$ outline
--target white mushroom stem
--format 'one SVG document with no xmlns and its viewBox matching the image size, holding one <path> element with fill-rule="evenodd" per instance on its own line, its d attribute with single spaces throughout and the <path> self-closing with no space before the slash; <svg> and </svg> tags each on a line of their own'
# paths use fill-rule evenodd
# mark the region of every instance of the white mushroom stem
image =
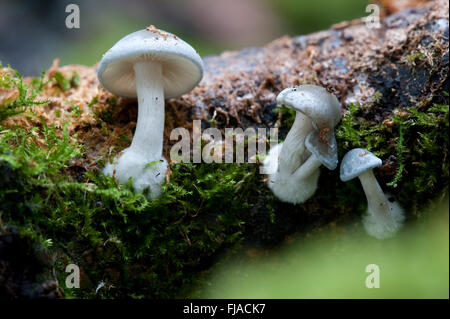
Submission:
<svg viewBox="0 0 450 319">
<path fill-rule="evenodd" d="M 296 180 L 300 180 L 308 178 L 313 173 L 318 170 L 318 169 L 322 164 L 314 154 L 311 154 L 307 160 L 294 172 L 293 177 Z"/>
<path fill-rule="evenodd" d="M 394 219 L 390 212 L 388 199 L 387 199 L 376 178 L 374 175 L 372 170 L 368 170 L 360 175 L 359 176 L 362 185 L 367 199 L 368 205 L 368 212 L 376 217 L 376 219 L 388 224 L 394 223 Z"/>
<path fill-rule="evenodd" d="M 307 116 L 296 110 L 296 117 L 294 122 L 283 143 L 279 158 L 279 168 L 281 173 L 293 174 L 305 160 L 305 156 L 310 154 L 305 147 L 305 140 L 307 136 L 313 129 L 311 120 Z"/>
<path fill-rule="evenodd" d="M 150 161 L 158 160 L 162 158 L 164 126 L 164 90 L 162 72 L 162 67 L 160 63 L 151 61 L 141 61 L 134 64 L 134 70 L 136 82 L 136 86 L 138 101 L 138 115 L 136 128 L 130 148 L 132 151 L 141 153 Z"/>
</svg>

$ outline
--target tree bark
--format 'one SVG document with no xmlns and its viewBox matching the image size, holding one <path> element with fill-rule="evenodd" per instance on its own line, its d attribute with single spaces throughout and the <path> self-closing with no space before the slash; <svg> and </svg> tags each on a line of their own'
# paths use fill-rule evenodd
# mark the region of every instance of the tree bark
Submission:
<svg viewBox="0 0 450 319">
<path fill-rule="evenodd" d="M 277 94 L 286 87 L 304 83 L 315 84 L 325 87 L 337 96 L 344 108 L 344 121 L 352 104 L 359 103 L 361 107 L 351 120 L 356 127 L 362 123 L 383 129 L 375 134 L 381 135 L 380 150 L 384 164 L 375 172 L 382 188 L 396 195 L 412 217 L 416 217 L 418 208 L 448 190 L 448 139 L 433 136 L 431 145 L 439 145 L 439 150 L 416 150 L 420 135 L 427 132 L 409 130 L 402 136 L 393 119 L 395 114 L 410 106 L 425 114 L 434 103 L 448 104 L 448 38 L 448 3 L 444 0 L 434 0 L 422 7 L 408 9 L 383 18 L 379 29 L 370 29 L 361 19 L 338 24 L 327 30 L 307 35 L 280 38 L 261 48 L 249 48 L 204 58 L 205 74 L 198 87 L 182 97 L 166 101 L 166 120 L 164 136 L 164 154 L 169 159 L 170 148 L 176 141 L 170 141 L 170 131 L 179 126 L 192 130 L 193 120 L 202 120 L 202 129 L 212 126 L 220 128 L 279 127 L 279 138 L 284 139 L 290 127 L 281 113 L 275 111 Z M 53 125 L 58 122 L 63 127 L 64 112 L 71 112 L 74 104 L 81 106 L 80 117 L 72 117 L 68 132 L 86 147 L 85 157 L 73 160 L 68 170 L 76 180 L 83 180 L 83 172 L 102 168 L 98 159 L 106 154 L 107 158 L 129 146 L 136 125 L 137 107 L 136 100 L 115 97 L 99 85 L 95 68 L 73 65 L 58 68 L 56 63 L 47 73 L 49 79 L 56 70 L 67 77 L 76 71 L 80 77 L 80 85 L 67 91 L 56 90 L 53 82 L 45 87 L 43 96 L 51 100 L 45 107 L 34 110 L 37 115 Z M 295 206 L 273 200 L 262 175 L 255 187 L 254 197 L 248 200 L 255 204 L 246 221 L 246 237 L 264 243 L 275 243 L 287 235 L 307 227 L 317 228 L 351 218 L 359 219 L 357 205 L 365 205 L 365 198 L 360 185 L 352 182 L 344 184 L 339 180 L 339 170 L 330 171 L 322 167 L 318 192 L 304 204 Z M 357 145 L 343 138 L 338 138 L 339 156 Z M 25 118 L 13 118 L 12 124 L 30 128 L 41 123 Z M 401 168 L 403 176 L 396 187 L 387 187 Z M 400 146 L 407 151 L 397 155 Z M 271 222 L 273 211 L 276 216 L 276 223 Z M 448 130 L 448 119 L 442 130 Z"/>
<path fill-rule="evenodd" d="M 435 103 L 448 104 L 448 47 L 448 2 L 439 0 L 418 8 L 407 9 L 382 19 L 380 28 L 370 30 L 362 20 L 341 23 L 327 30 L 308 35 L 280 38 L 262 48 L 250 48 L 234 52 L 228 52 L 204 58 L 206 70 L 205 75 L 199 86 L 190 93 L 167 103 L 168 112 L 175 119 L 173 127 L 167 127 L 167 134 L 174 127 L 182 125 L 187 127 L 195 119 L 201 119 L 203 128 L 213 125 L 219 128 L 230 127 L 279 127 L 281 140 L 286 136 L 289 126 L 284 123 L 282 114 L 274 112 L 277 94 L 284 88 L 304 83 L 316 84 L 325 87 L 336 95 L 345 109 L 344 116 L 348 114 L 348 105 L 359 102 L 363 107 L 354 120 L 358 122 L 368 122 L 370 126 L 384 125 L 384 132 L 377 133 L 386 137 L 386 155 L 382 157 L 383 165 L 376 172 L 384 190 L 394 194 L 407 210 L 408 218 L 417 218 L 420 210 L 432 200 L 448 191 L 447 151 L 431 153 L 421 157 L 415 149 L 421 132 L 408 131 L 408 138 L 404 139 L 392 119 L 395 113 L 412 107 L 424 113 Z M 255 205 L 246 221 L 246 238 L 257 243 L 270 244 L 285 239 L 288 234 L 301 230 L 307 231 L 354 218 L 359 221 L 356 205 L 365 206 L 365 199 L 359 183 L 355 182 L 345 185 L 339 180 L 339 169 L 332 172 L 322 168 L 318 192 L 304 204 L 295 206 L 280 202 L 274 202 L 272 207 L 276 217 L 276 223 L 270 222 L 270 210 L 266 207 L 270 194 L 263 182 L 255 187 L 260 189 L 255 196 Z M 436 183 L 425 190 L 419 190 L 418 178 L 424 174 L 435 175 Z M 417 169 L 416 157 L 426 166 L 441 166 L 442 170 L 433 172 Z M 387 187 L 403 165 L 403 177 L 396 187 Z M 407 151 L 401 162 L 397 151 L 401 138 Z M 340 155 L 352 147 L 345 141 L 340 140 Z M 443 148 L 448 148 L 448 139 L 443 141 L 435 139 L 434 143 L 444 143 Z M 168 148 L 173 143 L 166 134 L 165 140 Z M 355 196 L 355 201 L 343 200 L 347 196 Z"/>
<path fill-rule="evenodd" d="M 362 19 L 338 24 L 327 30 L 308 35 L 293 37 L 286 36 L 276 40 L 262 48 L 250 48 L 204 58 L 206 73 L 199 86 L 190 93 L 167 103 L 168 109 L 173 111 L 181 123 L 192 122 L 192 118 L 207 121 L 214 119 L 218 127 L 273 127 L 277 123 L 278 115 L 273 113 L 276 95 L 284 88 L 303 83 L 317 84 L 325 87 L 336 95 L 344 106 L 357 101 L 364 105 L 374 101 L 377 92 L 381 92 L 381 98 L 376 105 L 382 106 L 376 110 L 381 119 L 389 118 L 394 108 L 413 106 L 425 107 L 433 102 L 443 102 L 435 93 L 446 88 L 448 84 L 448 4 L 444 1 L 439 0 L 431 2 L 424 7 L 408 9 L 382 19 L 380 28 L 376 29 L 368 28 Z M 426 56 L 420 61 L 415 61 L 411 55 L 419 52 Z"/>
</svg>

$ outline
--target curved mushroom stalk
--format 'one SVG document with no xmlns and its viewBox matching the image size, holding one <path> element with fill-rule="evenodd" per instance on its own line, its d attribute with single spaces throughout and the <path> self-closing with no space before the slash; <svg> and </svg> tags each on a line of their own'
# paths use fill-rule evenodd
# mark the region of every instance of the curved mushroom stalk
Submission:
<svg viewBox="0 0 450 319">
<path fill-rule="evenodd" d="M 300 112 L 296 111 L 296 117 L 294 122 L 283 143 L 282 151 L 279 155 L 280 171 L 283 173 L 293 174 L 298 167 L 308 158 L 311 153 L 306 149 L 305 144 L 306 137 L 313 129 L 311 120 Z"/>
<path fill-rule="evenodd" d="M 316 172 L 323 163 L 323 162 L 319 160 L 317 156 L 313 154 L 311 154 L 308 159 L 307 161 L 306 161 L 294 172 L 293 177 L 298 180 L 304 180 L 308 178 Z"/>
<path fill-rule="evenodd" d="M 268 186 L 277 198 L 282 201 L 294 204 L 303 203 L 312 196 L 313 196 L 317 188 L 318 180 L 320 173 L 318 168 L 321 164 L 314 155 L 310 155 L 308 159 L 303 163 L 292 173 L 287 169 L 282 170 L 279 159 L 285 144 L 281 143 L 269 151 L 269 155 L 263 162 L 264 167 L 270 171 L 275 171 L 269 177 Z"/>
<path fill-rule="evenodd" d="M 362 220 L 365 229 L 368 234 L 379 239 L 390 238 L 400 229 L 403 224 L 404 218 L 404 211 L 398 203 L 389 201 L 387 196 L 382 190 L 373 173 L 373 169 L 381 165 L 382 161 L 372 153 L 364 149 L 356 148 L 348 152 L 342 160 L 340 170 L 340 179 L 345 182 L 354 178 L 359 177 L 361 183 L 367 199 L 368 206 L 367 211 Z"/>
<path fill-rule="evenodd" d="M 268 156 L 263 163 L 266 172 L 270 172 L 268 186 L 280 200 L 295 204 L 302 203 L 308 199 L 315 193 L 320 173 L 319 167 L 323 164 L 330 169 L 335 169 L 337 165 L 337 148 L 334 136 L 334 126 L 339 122 L 341 115 L 339 103 L 334 95 L 327 92 L 324 88 L 312 85 L 304 85 L 296 87 L 288 88 L 279 93 L 276 104 L 280 107 L 284 106 L 296 110 L 296 116 L 295 121 L 284 142 L 276 147 L 270 150 Z M 320 129 L 324 124 L 329 126 L 323 139 L 317 137 L 322 137 Z"/>
<path fill-rule="evenodd" d="M 374 175 L 372 169 L 358 176 L 362 185 L 367 198 L 368 206 L 366 215 L 364 215 L 362 220 L 364 227 L 369 235 L 381 239 L 392 237 L 402 226 L 404 221 L 404 212 L 400 205 L 395 201 L 393 202 L 389 201 L 387 195 L 383 192 Z"/>
</svg>

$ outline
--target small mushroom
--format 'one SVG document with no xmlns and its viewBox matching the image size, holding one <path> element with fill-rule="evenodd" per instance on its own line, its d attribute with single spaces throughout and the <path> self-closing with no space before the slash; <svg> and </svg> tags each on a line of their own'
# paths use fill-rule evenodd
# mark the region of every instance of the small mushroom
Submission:
<svg viewBox="0 0 450 319">
<path fill-rule="evenodd" d="M 131 145 L 120 153 L 112 164 L 108 163 L 103 170 L 104 174 L 114 176 L 121 183 L 127 183 L 131 176 L 134 188 L 138 192 L 144 192 L 148 189 L 150 198 L 154 198 L 160 195 L 168 163 L 162 155 L 164 126 L 164 99 L 176 97 L 188 92 L 198 84 L 203 75 L 203 63 L 200 57 L 191 46 L 176 36 L 161 30 L 152 27 L 134 32 L 121 39 L 103 56 L 98 68 L 98 78 L 102 86 L 115 95 L 138 98 L 138 115 L 135 133 Z"/>
<path fill-rule="evenodd" d="M 372 153 L 364 149 L 356 148 L 348 152 L 342 160 L 340 168 L 340 179 L 345 182 L 358 177 L 363 187 L 368 203 L 367 213 L 363 217 L 362 221 L 365 229 L 368 234 L 376 238 L 381 239 L 392 237 L 404 223 L 404 211 L 397 201 L 389 201 L 389 195 L 383 192 L 373 172 L 373 168 L 382 165 L 382 161 Z"/>
<path fill-rule="evenodd" d="M 337 152 L 337 146 L 334 134 L 334 128 L 339 122 L 341 118 L 341 105 L 335 96 L 322 87 L 314 85 L 302 85 L 285 89 L 277 95 L 277 107 L 287 107 L 296 111 L 295 121 L 284 142 L 271 149 L 263 164 L 266 170 L 274 173 L 269 175 L 268 186 L 280 200 L 295 204 L 302 203 L 308 199 L 315 193 L 320 172 L 319 168 L 322 164 L 332 171 L 336 168 L 338 163 Z"/>
</svg>

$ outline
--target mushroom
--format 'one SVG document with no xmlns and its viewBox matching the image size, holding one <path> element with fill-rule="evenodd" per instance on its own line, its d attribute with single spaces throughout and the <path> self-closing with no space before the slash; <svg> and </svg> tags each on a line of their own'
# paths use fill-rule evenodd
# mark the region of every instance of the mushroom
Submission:
<svg viewBox="0 0 450 319">
<path fill-rule="evenodd" d="M 342 160 L 340 167 L 340 179 L 345 182 L 358 177 L 363 187 L 368 203 L 367 211 L 362 220 L 365 229 L 368 234 L 379 239 L 392 237 L 403 224 L 404 220 L 404 212 L 401 206 L 395 201 L 390 200 L 390 195 L 383 192 L 373 172 L 373 168 L 380 166 L 383 162 L 379 158 L 372 153 L 364 149 L 356 148 L 348 152 Z"/>
<path fill-rule="evenodd" d="M 296 111 L 295 121 L 284 142 L 279 144 L 270 150 L 268 156 L 263 163 L 266 171 L 275 173 L 269 174 L 268 186 L 280 200 L 295 204 L 302 203 L 308 199 L 315 193 L 320 172 L 319 167 L 323 165 L 333 171 L 338 165 L 337 146 L 334 134 L 334 128 L 341 119 L 341 105 L 335 96 L 322 87 L 314 85 L 301 85 L 296 87 L 286 88 L 277 96 L 277 107 L 287 107 Z"/>
<path fill-rule="evenodd" d="M 112 164 L 108 163 L 103 170 L 103 174 L 114 176 L 121 183 L 127 183 L 131 177 L 135 191 L 142 192 L 150 191 L 147 197 L 154 198 L 161 194 L 161 185 L 164 180 L 168 165 L 166 159 L 162 156 L 163 146 L 164 120 L 164 99 L 177 97 L 192 90 L 200 81 L 203 75 L 203 63 L 197 52 L 188 44 L 176 36 L 151 26 L 143 30 L 137 31 L 126 36 L 117 42 L 103 57 L 98 67 L 98 78 L 102 86 L 115 95 L 129 97 L 138 98 L 138 115 L 135 133 L 131 145 L 120 153 Z"/>
</svg>

